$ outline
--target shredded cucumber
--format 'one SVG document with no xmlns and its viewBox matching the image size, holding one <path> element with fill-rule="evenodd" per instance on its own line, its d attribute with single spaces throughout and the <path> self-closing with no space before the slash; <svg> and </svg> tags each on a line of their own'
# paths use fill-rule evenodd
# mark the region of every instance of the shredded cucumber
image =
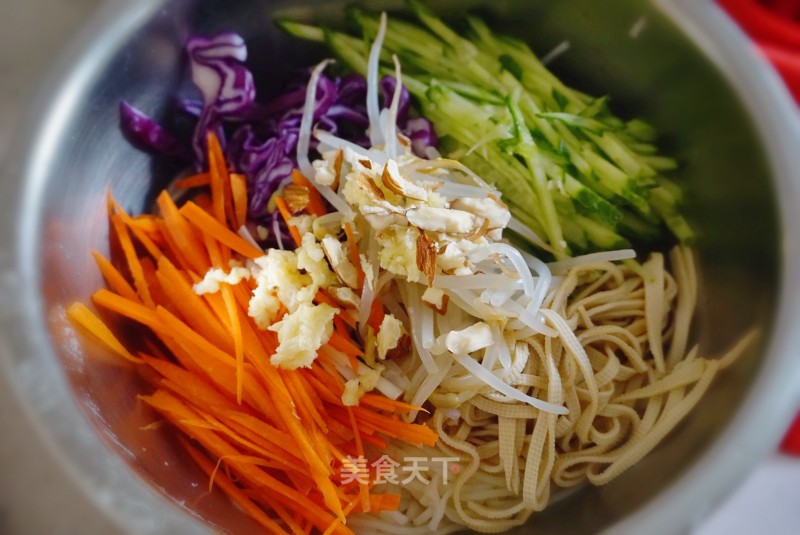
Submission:
<svg viewBox="0 0 800 535">
<path fill-rule="evenodd" d="M 419 24 L 390 17 L 381 54 L 381 72 L 392 75 L 392 55 L 399 57 L 403 70 L 403 81 L 414 97 L 419 112 L 433 122 L 441 138 L 443 155 L 462 161 L 501 191 L 513 214 L 545 239 L 557 258 L 590 251 L 629 247 L 631 242 L 663 241 L 669 232 L 681 243 L 691 242 L 695 234 L 680 211 L 681 190 L 660 174 L 678 167 L 674 159 L 657 154 L 655 129 L 640 118 L 624 121 L 610 112 L 607 97 L 595 98 L 566 86 L 543 65 L 525 43 L 493 32 L 478 17 L 466 16 L 466 35 L 455 32 L 419 0 L 407 0 Z M 301 38 L 325 43 L 346 66 L 366 76 L 368 49 L 378 30 L 379 16 L 353 7 L 347 13 L 359 36 L 282 20 L 279 24 L 287 33 Z"/>
</svg>

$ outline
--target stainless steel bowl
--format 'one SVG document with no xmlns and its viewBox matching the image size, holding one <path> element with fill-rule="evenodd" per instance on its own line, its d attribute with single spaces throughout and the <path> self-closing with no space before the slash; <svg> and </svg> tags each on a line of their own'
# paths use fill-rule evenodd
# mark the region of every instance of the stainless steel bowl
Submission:
<svg viewBox="0 0 800 535">
<path fill-rule="evenodd" d="M 678 175 L 690 192 L 689 216 L 698 230 L 703 292 L 697 334 L 707 352 L 720 352 L 750 327 L 761 328 L 761 341 L 714 386 L 695 413 L 647 458 L 605 488 L 585 488 L 539 515 L 518 533 L 579 533 L 588 532 L 669 533 L 690 530 L 777 442 L 800 398 L 800 369 L 794 352 L 800 345 L 800 256 L 796 234 L 800 224 L 800 184 L 794 175 L 800 167 L 800 123 L 796 109 L 776 76 L 758 58 L 745 39 L 711 1 L 563 0 L 559 2 L 496 0 L 492 2 L 430 2 L 445 11 L 479 5 L 505 31 L 526 38 L 537 51 L 546 51 L 567 38 L 571 50 L 552 65 L 558 74 L 591 93 L 609 93 L 618 112 L 643 116 L 659 126 L 665 146 L 685 164 Z M 139 430 L 155 418 L 135 400 L 142 384 L 131 369 L 77 339 L 63 312 L 72 301 L 85 299 L 103 283 L 90 261 L 90 249 L 106 250 L 105 194 L 110 186 L 129 211 L 146 211 L 153 193 L 169 179 L 172 171 L 130 147 L 118 132 L 117 105 L 122 98 L 148 110 L 161 111 L 183 86 L 182 43 L 189 34 L 231 28 L 247 36 L 260 89 L 285 77 L 293 65 L 306 64 L 323 51 L 291 42 L 270 25 L 271 14 L 280 9 L 300 18 L 334 20 L 342 14 L 338 3 L 240 0 L 134 0 L 107 3 L 64 57 L 29 114 L 26 133 L 0 185 L 2 340 L 10 357 L 7 369 L 42 436 L 91 499 L 124 530 L 133 533 L 206 533 L 210 525 L 238 533 L 254 532 L 254 525 L 220 495 L 207 493 L 207 479 L 176 451 L 171 433 Z"/>
</svg>

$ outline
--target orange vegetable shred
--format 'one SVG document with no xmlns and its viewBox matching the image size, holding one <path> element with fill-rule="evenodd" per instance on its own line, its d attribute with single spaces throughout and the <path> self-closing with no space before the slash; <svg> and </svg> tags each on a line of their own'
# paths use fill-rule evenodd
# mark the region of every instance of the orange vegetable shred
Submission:
<svg viewBox="0 0 800 535">
<path fill-rule="evenodd" d="M 183 179 L 175 185 L 185 188 L 205 188 L 210 197 L 199 196 L 179 207 L 165 190 L 157 199 L 159 215 L 129 216 L 109 197 L 108 205 L 113 248 L 111 258 L 92 253 L 108 287 L 95 292 L 91 300 L 98 309 L 140 324 L 143 336 L 120 338 L 110 324 L 79 302 L 66 311 L 74 325 L 107 347 L 110 352 L 137 367 L 153 386 L 151 391 L 141 393 L 139 399 L 173 425 L 185 450 L 207 476 L 215 491 L 224 493 L 268 533 L 297 535 L 309 533 L 353 534 L 346 521 L 350 514 L 398 510 L 400 496 L 372 492 L 373 483 L 343 484 L 341 475 L 349 455 L 382 454 L 389 439 L 434 446 L 438 435 L 426 426 L 403 421 L 400 417 L 421 408 L 374 393 L 365 394 L 359 406 L 346 407 L 341 399 L 345 381 L 325 352 L 336 350 L 346 355 L 356 370 L 365 351 L 353 334 L 354 322 L 340 309 L 333 334 L 311 367 L 291 371 L 275 368 L 269 361 L 277 346 L 276 334 L 259 328 L 247 312 L 252 283 L 246 279 L 237 284 L 220 283 L 220 292 L 198 295 L 192 288 L 212 268 L 230 270 L 230 260 L 247 261 L 266 253 L 238 234 L 248 212 L 245 177 L 229 172 L 218 140 L 210 134 L 208 140 L 209 171 Z M 320 195 L 301 173 L 292 174 L 294 182 L 309 188 L 308 214 L 324 215 L 326 207 Z M 350 253 L 363 281 L 352 227 L 345 225 Z M 369 323 L 377 330 L 385 314 L 379 302 L 370 312 Z M 284 199 L 277 197 L 277 206 L 288 223 L 291 217 Z M 316 300 L 337 306 L 329 296 L 320 291 Z M 288 226 L 296 243 L 302 242 L 296 227 Z"/>
</svg>

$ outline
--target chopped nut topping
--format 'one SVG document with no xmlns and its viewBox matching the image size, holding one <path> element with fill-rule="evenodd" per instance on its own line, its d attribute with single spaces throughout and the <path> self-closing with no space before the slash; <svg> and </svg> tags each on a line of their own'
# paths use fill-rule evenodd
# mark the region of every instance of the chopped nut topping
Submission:
<svg viewBox="0 0 800 535">
<path fill-rule="evenodd" d="M 383 192 L 368 175 L 361 173 L 358 177 L 358 184 L 361 189 L 376 200 L 382 201 L 385 200 L 385 196 Z"/>
<path fill-rule="evenodd" d="M 403 177 L 399 171 L 397 164 L 394 160 L 389 160 L 385 166 L 381 178 L 382 182 L 385 187 L 397 195 L 404 196 L 410 199 L 422 201 L 427 201 L 428 197 L 428 192 L 422 187 L 405 177 Z"/>
<path fill-rule="evenodd" d="M 330 187 L 335 191 L 338 189 L 340 183 L 343 163 L 344 156 L 344 152 L 341 148 L 337 150 L 336 155 L 334 160 L 334 164 L 333 168 L 334 172 L 334 180 Z"/>
<path fill-rule="evenodd" d="M 432 286 L 435 277 L 437 248 L 436 242 L 428 237 L 424 231 L 420 231 L 416 244 L 416 261 L 417 267 L 426 277 L 428 281 L 428 286 Z"/>
<path fill-rule="evenodd" d="M 378 213 L 365 214 L 365 217 L 369 223 L 376 231 L 380 231 L 392 226 L 404 226 L 408 224 L 408 220 L 402 214 L 384 212 Z"/>
<path fill-rule="evenodd" d="M 327 259 L 332 269 L 349 287 L 354 288 L 358 286 L 358 276 L 356 268 L 349 259 L 343 248 L 342 242 L 331 236 L 325 236 L 321 242 L 322 248 Z"/>
<path fill-rule="evenodd" d="M 286 202 L 288 208 L 291 213 L 295 214 L 303 210 L 308 206 L 310 193 L 307 187 L 296 184 L 288 184 L 283 191 L 283 196 Z"/>
<path fill-rule="evenodd" d="M 511 218 L 509 208 L 491 193 L 487 197 L 481 198 L 461 198 L 454 200 L 451 204 L 451 208 L 457 209 L 469 212 L 486 219 L 489 222 L 488 229 L 501 228 L 506 228 Z"/>
<path fill-rule="evenodd" d="M 464 234 L 473 230 L 476 222 L 476 215 L 465 211 L 452 209 L 427 206 L 421 206 L 419 207 L 410 209 L 406 212 L 406 216 L 411 224 L 425 230 L 436 232 L 443 232 L 459 234 Z"/>
<path fill-rule="evenodd" d="M 443 315 L 446 313 L 449 300 L 449 296 L 446 294 L 439 288 L 430 287 L 425 290 L 422 296 L 422 301 L 425 306 L 427 306 L 436 312 Z"/>
</svg>

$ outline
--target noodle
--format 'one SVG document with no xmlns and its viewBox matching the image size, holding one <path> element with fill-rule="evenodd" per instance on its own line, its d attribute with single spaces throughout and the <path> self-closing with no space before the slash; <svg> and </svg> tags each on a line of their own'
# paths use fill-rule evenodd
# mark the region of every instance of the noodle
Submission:
<svg viewBox="0 0 800 535">
<path fill-rule="evenodd" d="M 532 514 L 547 507 L 553 494 L 584 483 L 605 485 L 650 452 L 696 405 L 718 373 L 741 353 L 753 336 L 747 336 L 721 359 L 701 358 L 697 346 L 687 352 L 689 328 L 697 299 L 697 279 L 691 250 L 678 246 L 669 253 L 672 272 L 667 272 L 663 256 L 655 252 L 643 266 L 605 262 L 571 263 L 563 277 L 555 277 L 540 312 L 546 325 L 556 336 L 528 332 L 525 337 L 507 327 L 502 337 L 509 342 L 511 367 L 503 368 L 498 347 L 488 347 L 472 362 L 503 378 L 523 395 L 570 409 L 566 416 L 543 411 L 493 390 L 462 367 L 437 356 L 438 373 L 415 374 L 406 390 L 415 405 L 426 398 L 433 404 L 430 424 L 441 437 L 436 447 L 394 446 L 394 458 L 454 458 L 460 469 L 454 479 L 445 466 L 430 461 L 428 468 L 429 485 L 418 481 L 384 486 L 402 496 L 400 511 L 375 516 L 354 518 L 353 527 L 375 534 L 448 533 L 464 527 L 485 533 L 498 533 L 524 523 Z M 482 313 L 489 305 L 467 298 L 467 290 L 448 283 L 445 290 L 460 307 L 438 318 L 438 328 L 452 328 L 469 319 L 463 314 Z M 424 370 L 415 351 L 399 364 L 403 369 Z M 419 289 L 400 288 L 400 295 L 417 296 Z M 409 287 L 414 284 L 396 280 L 392 284 Z"/>
</svg>

